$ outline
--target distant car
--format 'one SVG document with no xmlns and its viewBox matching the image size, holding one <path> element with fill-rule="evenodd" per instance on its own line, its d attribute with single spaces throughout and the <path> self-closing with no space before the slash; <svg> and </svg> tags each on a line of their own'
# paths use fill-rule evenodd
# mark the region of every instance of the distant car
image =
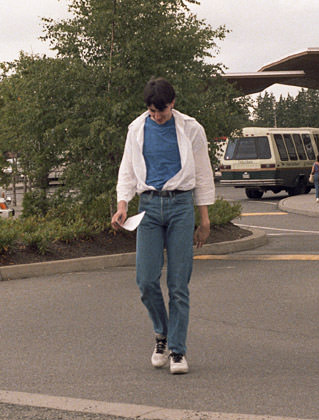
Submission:
<svg viewBox="0 0 319 420">
<path fill-rule="evenodd" d="M 0 217 L 5 218 L 13 217 L 15 213 L 14 209 L 8 207 L 8 206 L 7 202 L 5 198 L 0 198 Z"/>
<path fill-rule="evenodd" d="M 15 164 L 17 172 L 16 175 L 16 182 L 23 182 L 24 178 L 24 174 L 21 173 L 21 168 L 19 164 L 19 162 L 18 160 Z M 7 161 L 9 165 L 5 168 L 3 170 L 4 173 L 8 175 L 12 175 L 12 169 L 13 163 L 14 163 L 12 158 L 8 158 Z"/>
</svg>

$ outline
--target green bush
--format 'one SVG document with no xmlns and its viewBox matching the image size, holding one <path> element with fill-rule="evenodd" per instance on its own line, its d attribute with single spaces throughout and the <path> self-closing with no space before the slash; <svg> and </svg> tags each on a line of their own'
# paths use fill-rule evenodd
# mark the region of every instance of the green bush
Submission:
<svg viewBox="0 0 319 420">
<path fill-rule="evenodd" d="M 25 192 L 23 199 L 23 208 L 22 217 L 28 217 L 36 215 L 41 216 L 46 215 L 48 208 L 48 201 L 44 191 L 38 190 L 33 190 L 35 191 Z"/>
<path fill-rule="evenodd" d="M 63 225 L 59 224 L 56 235 L 55 240 L 64 242 L 69 243 L 76 240 L 83 239 L 88 239 L 95 235 L 99 230 L 97 229 L 89 223 L 85 219 L 81 217 L 77 217 L 77 219 L 71 223 Z"/>
<path fill-rule="evenodd" d="M 56 196 L 50 201 L 50 207 L 46 215 L 46 220 L 54 220 L 58 219 L 62 224 L 67 225 L 73 224 L 82 218 L 84 220 L 95 229 L 106 228 L 104 227 L 110 224 L 110 210 L 111 204 L 109 195 L 105 194 L 101 194 L 89 203 L 76 200 L 72 197 L 66 197 L 60 198 Z"/>
<path fill-rule="evenodd" d="M 55 208 L 51 208 L 45 217 L 38 214 L 17 219 L 0 219 L 0 253 L 4 253 L 12 251 L 17 245 L 29 247 L 36 250 L 41 254 L 45 254 L 48 250 L 51 243 L 58 241 L 62 241 L 68 243 L 81 239 L 88 239 L 100 232 L 110 230 L 110 216 L 108 196 L 102 195 L 89 204 L 75 203 L 71 201 L 60 202 Z M 212 225 L 220 225 L 228 223 L 235 218 L 240 216 L 242 208 L 239 202 L 231 203 L 219 197 L 215 203 L 208 208 L 211 222 Z M 138 199 L 134 199 L 133 206 L 131 206 L 130 215 L 137 212 Z M 196 209 L 196 225 L 199 225 L 199 213 Z"/>
<path fill-rule="evenodd" d="M 227 201 L 222 198 L 217 198 L 213 205 L 208 206 L 209 217 L 212 225 L 223 225 L 240 216 L 242 210 L 242 206 L 239 202 L 235 202 L 231 203 Z M 195 223 L 197 227 L 200 222 L 199 211 L 196 209 L 195 216 Z"/>
<path fill-rule="evenodd" d="M 32 232 L 27 232 L 22 235 L 23 244 L 31 249 L 32 249 L 36 250 L 39 254 L 43 255 L 48 251 L 48 247 L 50 243 L 50 238 L 47 236 L 45 231 L 39 230 L 38 231 Z"/>
<path fill-rule="evenodd" d="M 0 219 L 0 252 L 1 254 L 10 252 L 16 245 L 18 239 L 19 233 L 18 231 L 14 220 L 4 220 Z"/>
<path fill-rule="evenodd" d="M 19 241 L 23 245 L 37 251 L 42 255 L 46 253 L 51 242 L 54 241 L 56 235 L 58 224 L 58 220 L 52 221 L 48 221 L 42 217 L 32 216 L 30 217 L 22 218 L 17 220 L 18 229 L 20 234 L 19 237 Z"/>
</svg>

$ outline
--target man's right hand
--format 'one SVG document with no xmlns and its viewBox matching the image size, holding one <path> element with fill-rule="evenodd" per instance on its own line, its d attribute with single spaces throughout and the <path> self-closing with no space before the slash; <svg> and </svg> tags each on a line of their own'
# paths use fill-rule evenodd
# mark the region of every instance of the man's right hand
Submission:
<svg viewBox="0 0 319 420">
<path fill-rule="evenodd" d="M 124 201 L 120 201 L 118 204 L 118 208 L 116 213 L 113 216 L 111 222 L 113 229 L 118 230 L 124 223 L 127 217 L 127 213 L 126 209 L 127 207 L 127 203 Z"/>
</svg>

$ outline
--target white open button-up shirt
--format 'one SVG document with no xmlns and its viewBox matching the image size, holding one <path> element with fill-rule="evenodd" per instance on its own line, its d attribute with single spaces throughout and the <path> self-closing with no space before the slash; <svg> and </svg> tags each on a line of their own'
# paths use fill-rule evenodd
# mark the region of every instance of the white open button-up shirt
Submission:
<svg viewBox="0 0 319 420">
<path fill-rule="evenodd" d="M 181 161 L 181 170 L 165 183 L 162 190 L 194 190 L 194 200 L 196 205 L 206 205 L 213 204 L 215 200 L 215 189 L 212 169 L 208 153 L 208 148 L 206 135 L 203 127 L 193 118 L 172 109 L 175 120 L 176 132 Z M 133 198 L 136 193 L 140 194 L 147 190 L 154 190 L 154 187 L 146 184 L 146 166 L 143 154 L 144 130 L 145 119 L 149 115 L 148 110 L 132 122 L 129 127 L 124 152 L 119 171 L 117 190 L 117 196 L 118 202 L 122 200 L 128 202 Z"/>
</svg>

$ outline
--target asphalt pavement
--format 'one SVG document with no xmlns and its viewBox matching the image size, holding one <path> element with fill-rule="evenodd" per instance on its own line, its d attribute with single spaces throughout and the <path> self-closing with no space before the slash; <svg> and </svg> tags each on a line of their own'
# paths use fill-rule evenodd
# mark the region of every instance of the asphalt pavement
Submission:
<svg viewBox="0 0 319 420">
<path fill-rule="evenodd" d="M 203 420 L 266 420 L 293 419 L 286 417 L 244 415 L 203 412 L 199 412 L 188 410 L 173 410 L 156 407 L 138 406 L 123 404 L 115 405 L 106 402 L 81 399 L 61 398 L 44 395 L 5 391 L 0 391 L 0 419 L 17 420 L 23 419 L 50 420 L 70 420 L 91 419 L 101 420 L 130 419 Z M 135 262 L 135 252 L 131 254 L 84 258 L 73 260 L 67 260 L 55 262 L 31 264 L 20 266 L 1 267 L 0 271 L 1 279 L 6 280 L 51 276 L 55 274 L 103 270 L 112 270 L 112 267 L 124 267 L 133 266 Z M 195 254 L 227 254 L 256 248 L 265 244 L 267 240 L 265 233 L 257 229 L 252 229 L 252 235 L 236 241 L 207 245 L 200 250 L 196 250 Z M 319 206 L 316 202 L 314 194 L 310 194 L 288 197 L 280 201 L 279 208 L 283 211 L 319 217 Z"/>
</svg>

